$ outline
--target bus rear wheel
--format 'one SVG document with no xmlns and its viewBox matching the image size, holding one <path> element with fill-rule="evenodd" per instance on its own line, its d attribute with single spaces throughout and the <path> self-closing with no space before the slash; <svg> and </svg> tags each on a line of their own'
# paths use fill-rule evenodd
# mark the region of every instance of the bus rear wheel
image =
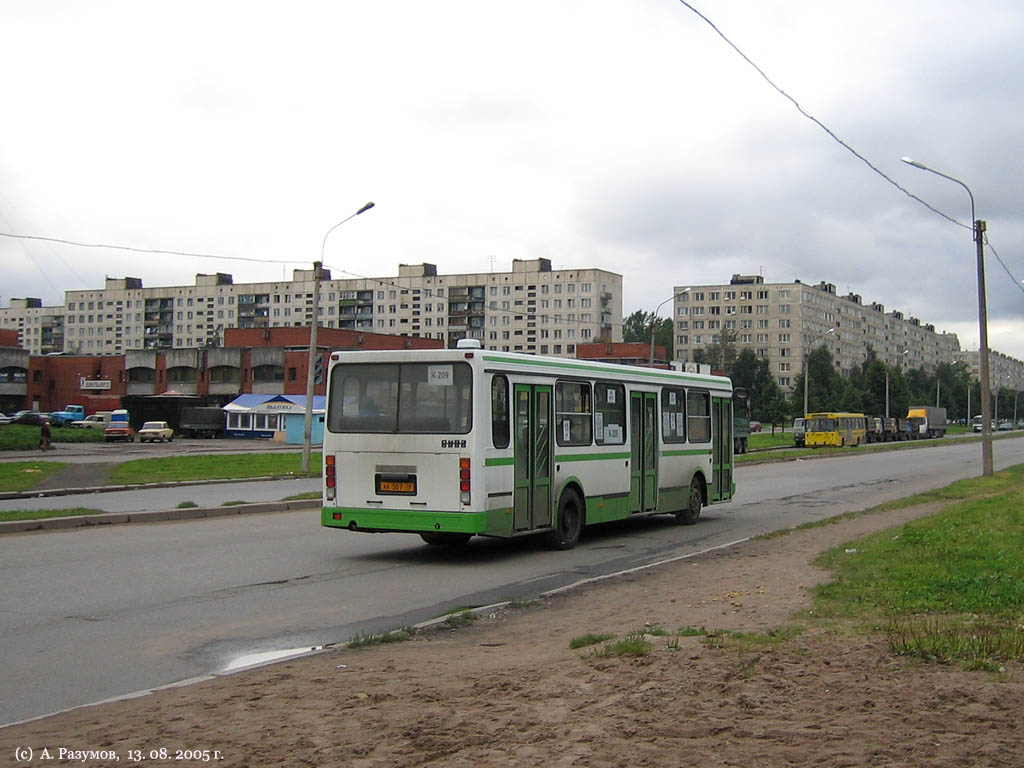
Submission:
<svg viewBox="0 0 1024 768">
<path fill-rule="evenodd" d="M 691 482 L 689 490 L 687 506 L 675 512 L 676 521 L 680 524 L 685 525 L 692 525 L 696 523 L 699 517 L 703 503 L 703 493 L 700 481 L 695 477 Z"/>
<path fill-rule="evenodd" d="M 434 546 L 461 547 L 468 543 L 472 534 L 441 532 L 422 532 L 418 535 L 428 544 Z"/>
<path fill-rule="evenodd" d="M 555 526 L 545 534 L 545 543 L 550 549 L 565 550 L 572 549 L 578 542 L 584 526 L 584 515 L 582 502 L 575 491 L 568 490 L 563 493 L 559 504 Z"/>
</svg>

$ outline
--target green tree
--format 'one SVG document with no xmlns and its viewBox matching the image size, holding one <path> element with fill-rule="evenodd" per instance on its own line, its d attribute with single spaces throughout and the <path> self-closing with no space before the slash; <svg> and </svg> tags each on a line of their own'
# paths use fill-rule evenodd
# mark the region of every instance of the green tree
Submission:
<svg viewBox="0 0 1024 768">
<path fill-rule="evenodd" d="M 730 375 L 738 356 L 736 348 L 736 341 L 737 335 L 734 331 L 722 329 L 714 338 L 713 342 L 700 349 L 695 351 L 695 361 L 710 365 L 713 371 L 719 372 L 726 376 Z"/>
<path fill-rule="evenodd" d="M 734 387 L 741 388 L 747 392 L 752 418 L 763 421 L 767 420 L 765 408 L 778 391 L 778 387 L 773 378 L 767 361 L 756 357 L 753 351 L 749 349 L 744 349 L 737 355 L 730 374 Z"/>
<path fill-rule="evenodd" d="M 652 323 L 656 318 L 654 314 L 638 310 L 632 313 L 624 319 L 623 326 L 623 342 L 650 342 L 650 331 Z"/>
<path fill-rule="evenodd" d="M 653 330 L 656 345 L 665 346 L 668 361 L 673 359 L 674 326 L 672 320 L 667 318 L 659 318 L 653 313 L 637 310 L 625 318 L 623 324 L 623 342 L 638 342 L 650 344 L 652 331 Z"/>
</svg>

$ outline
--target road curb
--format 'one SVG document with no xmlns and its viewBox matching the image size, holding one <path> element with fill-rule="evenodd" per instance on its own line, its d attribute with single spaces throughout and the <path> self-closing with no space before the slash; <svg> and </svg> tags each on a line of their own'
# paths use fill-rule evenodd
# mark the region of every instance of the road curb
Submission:
<svg viewBox="0 0 1024 768">
<path fill-rule="evenodd" d="M 75 528 L 136 523 L 147 523 L 184 520 L 312 509 L 318 509 L 321 503 L 319 499 L 263 502 L 213 507 L 198 507 L 160 511 L 121 512 L 15 521 L 0 522 L 0 535 L 26 532 L 66 530 Z"/>
<path fill-rule="evenodd" d="M 57 497 L 68 495 L 84 495 L 100 493 L 157 489 L 171 487 L 229 484 L 234 483 L 316 478 L 320 475 L 287 474 L 251 477 L 186 481 L 175 481 L 82 487 L 78 488 L 42 489 L 27 491 L 10 491 L 0 492 L 0 500 L 9 500 L 31 498 Z"/>
</svg>

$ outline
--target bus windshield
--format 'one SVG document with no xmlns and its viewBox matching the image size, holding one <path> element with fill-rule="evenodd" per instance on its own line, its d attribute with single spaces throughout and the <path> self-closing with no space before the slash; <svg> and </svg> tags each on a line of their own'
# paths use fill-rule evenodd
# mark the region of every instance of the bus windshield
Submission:
<svg viewBox="0 0 1024 768">
<path fill-rule="evenodd" d="M 337 365 L 332 369 L 327 424 L 328 431 L 343 433 L 398 433 L 467 434 L 472 426 L 472 376 L 469 364 L 456 362 L 382 363 Z"/>
<path fill-rule="evenodd" d="M 807 432 L 831 432 L 837 430 L 836 420 L 831 418 L 813 418 L 806 421 L 805 428 Z"/>
</svg>

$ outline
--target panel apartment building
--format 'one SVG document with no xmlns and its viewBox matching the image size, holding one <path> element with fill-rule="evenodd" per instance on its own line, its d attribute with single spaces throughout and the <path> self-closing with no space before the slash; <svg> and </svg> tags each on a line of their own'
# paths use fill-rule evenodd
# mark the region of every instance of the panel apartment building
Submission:
<svg viewBox="0 0 1024 768">
<path fill-rule="evenodd" d="M 888 311 L 879 303 L 865 304 L 858 294 L 838 295 L 834 284 L 822 282 L 815 286 L 797 281 L 786 283 L 765 283 L 762 276 L 734 275 L 728 284 L 680 286 L 674 287 L 675 356 L 681 360 L 692 360 L 695 351 L 713 343 L 723 330 L 736 334 L 737 350 L 752 349 L 758 357 L 768 361 L 771 373 L 783 390 L 789 391 L 803 368 L 804 355 L 820 345 L 828 348 L 838 370 L 846 371 L 865 362 L 870 347 L 879 359 L 905 370 L 921 368 L 934 370 L 940 362 L 954 362 L 954 355 L 960 348 L 956 334 L 936 332 L 935 327 L 897 311 Z"/>
<path fill-rule="evenodd" d="M 320 326 L 443 340 L 450 347 L 460 338 L 477 338 L 489 349 L 574 357 L 577 344 L 598 341 L 621 342 L 622 275 L 599 269 L 552 269 L 549 259 L 514 260 L 510 272 L 439 275 L 435 264 L 401 265 L 396 277 L 332 279 L 329 270 L 322 270 L 318 316 Z M 0 327 L 18 329 L 20 345 L 34 355 L 55 352 L 94 355 L 116 355 L 138 349 L 195 348 L 223 346 L 225 328 L 301 327 L 313 322 L 314 270 L 294 270 L 292 281 L 235 284 L 230 274 L 197 275 L 195 285 L 146 288 L 138 277 L 108 278 L 103 289 L 66 291 L 63 306 L 43 307 L 39 299 L 11 299 L 9 308 L 0 308 Z"/>
</svg>

